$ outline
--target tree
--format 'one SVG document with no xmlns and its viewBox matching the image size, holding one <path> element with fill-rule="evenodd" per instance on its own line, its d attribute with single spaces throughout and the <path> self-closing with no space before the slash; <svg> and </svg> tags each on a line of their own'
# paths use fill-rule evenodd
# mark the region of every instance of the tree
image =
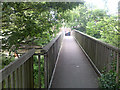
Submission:
<svg viewBox="0 0 120 90">
<path fill-rule="evenodd" d="M 79 5 L 81 3 L 77 3 L 61 2 L 25 2 L 27 3 L 21 2 L 3 2 L 2 5 L 2 32 L 3 40 L 2 38 L 3 49 L 7 47 L 8 47 L 9 51 L 13 51 L 17 49 L 20 45 L 20 43 L 21 43 L 25 42 L 23 43 L 30 44 L 26 41 L 32 41 L 32 42 L 36 40 L 36 38 L 42 41 L 47 41 L 51 38 L 53 33 L 54 33 L 52 29 L 54 27 L 52 26 L 57 26 L 57 28 L 64 17 L 61 17 L 62 13 L 64 13 L 66 10 L 71 9 Z"/>
<path fill-rule="evenodd" d="M 87 8 L 85 4 L 80 4 L 80 5 L 72 10 L 71 10 L 67 12 L 65 12 L 65 17 L 69 18 L 67 20 L 66 18 L 65 24 L 66 22 L 66 27 L 70 27 L 75 29 L 80 30 L 84 32 L 85 32 L 86 28 L 86 26 L 88 15 L 87 17 L 88 13 L 87 15 L 88 11 L 87 13 Z"/>
<path fill-rule="evenodd" d="M 119 43 L 119 39 L 118 39 L 119 37 L 118 22 L 117 16 L 108 15 L 106 11 L 104 10 L 98 9 L 94 9 L 90 10 L 84 3 L 84 5 L 80 5 L 74 9 L 67 12 L 65 12 L 65 17 L 69 19 L 66 19 L 65 23 L 66 27 L 70 27 L 70 28 L 79 30 L 89 35 L 99 39 L 105 42 L 113 45 L 117 47 L 118 47 Z"/>
</svg>

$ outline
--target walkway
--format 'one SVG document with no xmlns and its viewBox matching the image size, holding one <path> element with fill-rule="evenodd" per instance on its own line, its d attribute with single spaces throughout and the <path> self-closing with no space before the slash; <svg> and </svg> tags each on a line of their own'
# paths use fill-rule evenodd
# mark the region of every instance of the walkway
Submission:
<svg viewBox="0 0 120 90">
<path fill-rule="evenodd" d="M 65 36 L 64 40 L 63 41 L 62 47 L 58 61 L 56 69 L 52 83 L 51 88 L 97 88 L 98 86 L 97 79 L 98 77 L 94 70 L 90 64 L 84 53 L 83 53 L 81 49 L 76 42 L 72 36 Z"/>
</svg>

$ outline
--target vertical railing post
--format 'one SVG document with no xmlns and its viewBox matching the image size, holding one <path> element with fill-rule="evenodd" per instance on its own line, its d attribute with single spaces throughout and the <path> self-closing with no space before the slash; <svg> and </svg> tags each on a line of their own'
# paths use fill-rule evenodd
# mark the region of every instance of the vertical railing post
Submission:
<svg viewBox="0 0 120 90">
<path fill-rule="evenodd" d="M 39 69 L 38 74 L 38 78 L 39 88 L 41 88 L 41 74 L 40 71 L 41 73 L 40 68 L 41 62 L 40 64 L 41 57 L 40 59 L 40 54 L 38 54 L 38 69 L 39 67 L 38 71 Z"/>
<path fill-rule="evenodd" d="M 30 71 L 31 73 L 30 78 L 31 80 L 30 79 L 31 83 L 30 87 L 33 88 L 34 88 L 34 77 L 33 64 L 33 55 L 30 59 L 30 65 L 31 63 L 30 67 Z"/>
<path fill-rule="evenodd" d="M 9 78 L 11 78 L 9 74 L 8 79 L 8 88 L 10 88 L 10 83 L 11 79 Z"/>
<path fill-rule="evenodd" d="M 18 71 L 19 77 L 18 76 L 19 80 L 19 86 L 21 89 L 22 85 L 22 69 L 21 71 L 22 67 L 21 65 L 18 70 L 20 71 Z"/>
<path fill-rule="evenodd" d="M 0 82 L 0 90 L 2 90 L 2 82 Z"/>
<path fill-rule="evenodd" d="M 48 60 L 47 54 L 44 54 L 44 81 L 45 87 L 46 89 L 48 87 L 47 82 L 48 84 L 48 80 L 47 69 L 47 58 Z"/>
<path fill-rule="evenodd" d="M 11 88 L 15 88 L 15 73 L 14 71 L 11 75 Z"/>
<path fill-rule="evenodd" d="M 117 57 L 117 63 L 116 72 L 117 74 L 116 79 L 116 83 L 120 82 L 119 81 L 119 67 L 120 69 L 119 65 L 120 61 L 119 63 L 120 55 L 119 51 L 118 50 Z"/>
<path fill-rule="evenodd" d="M 16 77 L 15 75 L 16 79 L 16 88 L 19 88 L 19 83 L 18 72 L 18 67 L 15 72 Z"/>
</svg>

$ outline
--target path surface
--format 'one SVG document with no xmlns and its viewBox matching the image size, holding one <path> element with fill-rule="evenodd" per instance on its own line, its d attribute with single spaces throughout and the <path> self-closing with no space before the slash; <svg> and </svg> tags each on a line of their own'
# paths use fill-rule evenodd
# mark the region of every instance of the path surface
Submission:
<svg viewBox="0 0 120 90">
<path fill-rule="evenodd" d="M 72 36 L 65 36 L 64 40 L 63 41 L 62 47 L 58 61 L 56 69 L 52 83 L 51 88 L 97 88 L 98 86 L 97 79 L 98 77 L 94 70 L 90 64 L 84 53 L 83 53 L 81 49 L 76 42 Z"/>
</svg>

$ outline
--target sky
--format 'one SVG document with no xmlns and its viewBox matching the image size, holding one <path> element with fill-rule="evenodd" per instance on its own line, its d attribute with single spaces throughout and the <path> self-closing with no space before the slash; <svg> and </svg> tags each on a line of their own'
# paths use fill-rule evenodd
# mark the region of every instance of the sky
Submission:
<svg viewBox="0 0 120 90">
<path fill-rule="evenodd" d="M 107 3 L 105 6 L 105 4 L 105 0 L 90 0 L 85 0 L 87 4 L 93 5 L 97 8 L 101 9 L 105 9 L 105 8 L 106 5 L 107 6 L 108 10 L 108 13 L 111 14 L 117 14 L 118 10 L 118 3 L 120 0 L 106 0 L 108 2 Z"/>
</svg>

